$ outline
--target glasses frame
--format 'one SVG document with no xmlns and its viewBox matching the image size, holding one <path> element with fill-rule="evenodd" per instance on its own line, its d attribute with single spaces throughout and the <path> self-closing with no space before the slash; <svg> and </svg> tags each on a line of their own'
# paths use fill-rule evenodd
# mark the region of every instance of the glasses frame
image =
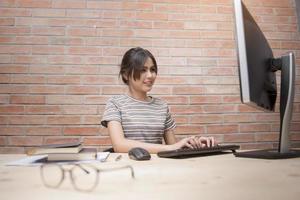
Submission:
<svg viewBox="0 0 300 200">
<path fill-rule="evenodd" d="M 88 192 L 92 191 L 98 186 L 100 173 L 103 172 L 107 172 L 116 171 L 124 169 L 129 169 L 131 173 L 131 178 L 135 179 L 135 175 L 133 167 L 130 165 L 119 167 L 103 169 L 95 167 L 94 165 L 82 164 L 77 164 L 79 163 L 73 164 L 64 164 L 52 163 L 50 164 L 42 164 L 40 167 L 40 175 L 43 183 L 46 187 L 53 188 L 59 188 L 65 179 L 67 173 L 71 174 L 70 175 L 71 181 L 73 188 L 79 191 Z M 88 167 L 93 169 L 96 173 L 96 179 L 92 187 L 88 189 L 84 189 L 77 186 L 74 179 L 73 170 L 77 167 L 78 167 L 88 174 L 90 172 L 83 166 L 88 166 Z M 50 166 L 50 165 L 58 167 L 61 171 L 61 176 L 59 181 L 56 185 L 52 185 L 47 182 L 45 173 L 44 168 Z M 65 165 L 71 165 L 73 166 L 69 169 L 70 168 L 64 168 L 63 166 Z"/>
</svg>

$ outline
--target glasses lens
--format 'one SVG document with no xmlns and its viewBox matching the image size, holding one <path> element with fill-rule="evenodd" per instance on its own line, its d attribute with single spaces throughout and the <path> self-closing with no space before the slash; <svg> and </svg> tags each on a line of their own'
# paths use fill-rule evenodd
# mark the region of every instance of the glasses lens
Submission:
<svg viewBox="0 0 300 200">
<path fill-rule="evenodd" d="M 49 187 L 58 187 L 61 183 L 63 179 L 63 171 L 60 167 L 59 165 L 49 164 L 45 165 L 42 165 L 41 168 L 41 177 L 43 181 L 44 184 Z"/>
<path fill-rule="evenodd" d="M 76 165 L 72 170 L 72 174 L 71 174 L 74 186 L 76 187 L 76 189 L 84 191 L 88 191 L 93 190 L 96 186 L 98 182 L 98 174 L 96 169 L 91 166 L 87 165 Z"/>
</svg>

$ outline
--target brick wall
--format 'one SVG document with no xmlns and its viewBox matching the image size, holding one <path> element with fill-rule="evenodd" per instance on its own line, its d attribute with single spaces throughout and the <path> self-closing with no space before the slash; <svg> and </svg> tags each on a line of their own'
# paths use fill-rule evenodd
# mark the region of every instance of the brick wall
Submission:
<svg viewBox="0 0 300 200">
<path fill-rule="evenodd" d="M 131 47 L 140 46 L 148 49 L 156 56 L 159 67 L 159 76 L 151 94 L 167 100 L 176 121 L 178 137 L 195 134 L 212 135 L 222 142 L 233 142 L 241 144 L 243 149 L 272 147 L 277 145 L 279 122 L 278 105 L 275 113 L 266 113 L 249 107 L 240 103 L 237 62 L 235 45 L 232 0 L 146 0 L 142 1 L 44 0 L 5 0 L 0 2 L 0 153 L 23 153 L 27 148 L 60 141 L 82 138 L 86 146 L 95 146 L 102 149 L 111 145 L 107 130 L 101 127 L 99 123 L 106 101 L 111 95 L 123 93 L 127 89 L 117 77 L 119 64 L 123 53 Z M 276 56 L 288 51 L 295 51 L 297 67 L 300 63 L 300 38 L 297 25 L 297 18 L 294 0 L 245 0 L 246 4 L 262 29 L 270 43 Z M 297 68 L 295 104 L 293 118 L 291 124 L 291 132 L 294 146 L 300 146 L 300 72 Z"/>
</svg>

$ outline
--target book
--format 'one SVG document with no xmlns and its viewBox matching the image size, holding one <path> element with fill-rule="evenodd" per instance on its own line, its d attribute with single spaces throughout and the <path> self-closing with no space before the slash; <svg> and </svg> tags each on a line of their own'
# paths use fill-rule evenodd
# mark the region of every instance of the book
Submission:
<svg viewBox="0 0 300 200">
<path fill-rule="evenodd" d="M 82 148 L 80 152 L 76 153 L 50 153 L 49 152 L 47 161 L 70 161 L 87 160 L 95 160 L 97 156 L 97 149 L 95 148 Z"/>
<path fill-rule="evenodd" d="M 63 143 L 59 144 L 52 144 L 44 145 L 38 148 L 30 149 L 28 152 L 27 150 L 27 155 L 38 155 L 42 154 L 59 153 L 77 153 L 81 151 L 82 149 L 82 142 L 78 141 L 80 142 Z"/>
</svg>

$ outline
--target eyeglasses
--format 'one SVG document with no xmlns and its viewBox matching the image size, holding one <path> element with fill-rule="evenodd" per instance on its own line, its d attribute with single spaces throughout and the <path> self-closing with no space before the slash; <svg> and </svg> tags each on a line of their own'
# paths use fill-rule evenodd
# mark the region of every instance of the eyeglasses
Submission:
<svg viewBox="0 0 300 200">
<path fill-rule="evenodd" d="M 118 171 L 117 170 L 129 169 L 131 174 L 131 178 L 135 179 L 134 171 L 132 166 L 128 165 L 121 167 L 105 169 L 100 169 L 92 165 L 84 164 L 68 164 L 69 167 L 59 164 L 43 164 L 40 168 L 40 173 L 43 184 L 47 187 L 53 188 L 57 188 L 61 185 L 65 178 L 67 173 L 69 173 L 73 187 L 77 190 L 87 192 L 94 190 L 98 184 L 99 180 L 100 172 Z"/>
</svg>

